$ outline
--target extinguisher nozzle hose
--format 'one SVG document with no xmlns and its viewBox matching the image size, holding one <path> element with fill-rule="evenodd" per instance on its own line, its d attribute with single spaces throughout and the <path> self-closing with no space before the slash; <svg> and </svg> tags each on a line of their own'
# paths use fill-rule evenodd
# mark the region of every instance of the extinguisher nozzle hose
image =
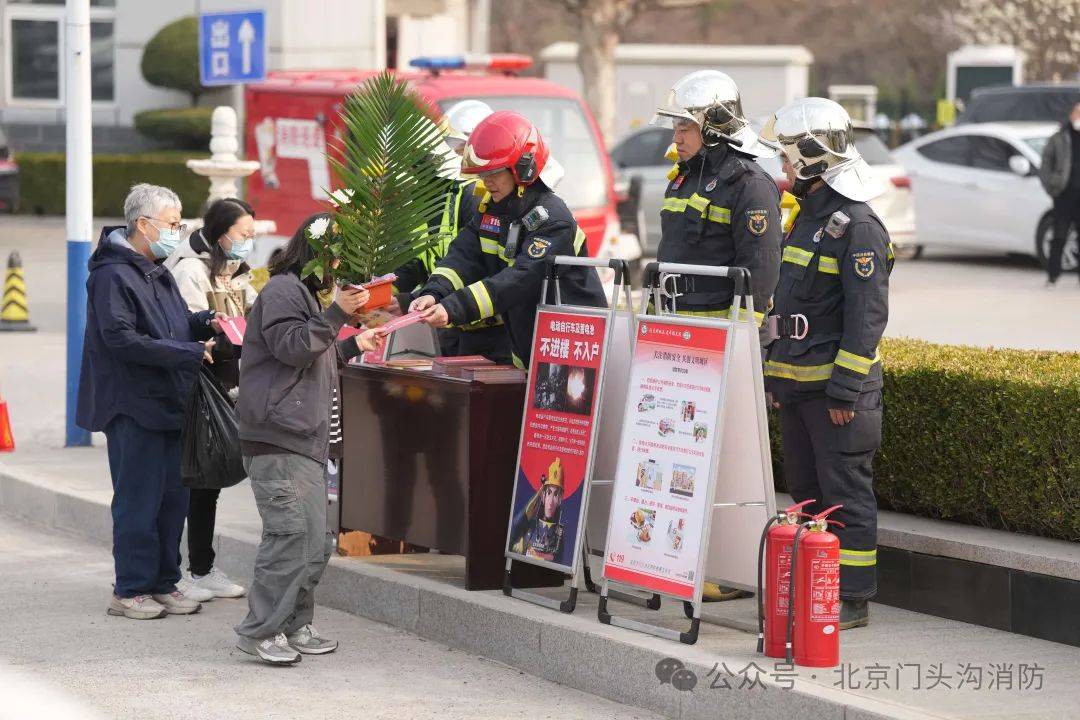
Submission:
<svg viewBox="0 0 1080 720">
<path fill-rule="evenodd" d="M 797 560 L 799 549 L 799 540 L 808 527 L 804 524 L 799 526 L 794 536 L 792 554 L 789 585 L 789 597 L 787 615 L 786 642 L 786 659 L 789 664 L 793 662 L 792 646 L 794 619 L 794 608 L 797 594 L 796 581 L 798 569 Z"/>
<path fill-rule="evenodd" d="M 766 600 L 763 594 L 763 568 L 764 554 L 768 533 L 771 528 L 779 519 L 781 515 L 774 515 L 767 522 L 762 532 L 759 544 L 759 550 L 757 568 L 757 594 L 758 616 L 758 633 L 757 652 L 761 654 L 764 650 L 764 616 Z"/>
</svg>

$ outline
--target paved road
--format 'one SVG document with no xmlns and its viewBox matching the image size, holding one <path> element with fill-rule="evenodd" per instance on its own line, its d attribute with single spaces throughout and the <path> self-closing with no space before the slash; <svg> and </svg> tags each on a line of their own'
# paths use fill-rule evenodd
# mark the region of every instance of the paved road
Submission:
<svg viewBox="0 0 1080 720">
<path fill-rule="evenodd" d="M 494 662 L 435 644 L 391 627 L 335 611 L 320 609 L 316 619 L 320 631 L 341 641 L 341 649 L 332 655 L 305 659 L 295 667 L 270 669 L 234 648 L 231 628 L 247 610 L 245 601 L 213 601 L 198 615 L 137 622 L 105 615 L 112 570 L 111 555 L 104 549 L 72 538 L 50 535 L 0 514 L 0 604 L 6 609 L 0 616 L 0 720 L 106 718 L 152 720 L 347 718 L 387 719 L 516 718 L 651 719 L 657 716 L 539 679 Z M 32 704 L 32 710 L 18 711 L 19 702 Z"/>
</svg>

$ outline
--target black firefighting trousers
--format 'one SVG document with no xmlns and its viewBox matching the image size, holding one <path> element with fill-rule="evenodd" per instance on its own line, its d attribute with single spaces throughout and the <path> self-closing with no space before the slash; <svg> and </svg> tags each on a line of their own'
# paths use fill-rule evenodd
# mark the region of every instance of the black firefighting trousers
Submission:
<svg viewBox="0 0 1080 720">
<path fill-rule="evenodd" d="M 829 526 L 840 540 L 841 598 L 847 600 L 865 600 L 875 596 L 877 589 L 876 565 L 877 505 L 873 489 L 872 460 L 881 440 L 882 398 L 880 389 L 861 394 L 856 403 L 854 419 L 845 426 L 834 425 L 829 418 L 828 400 L 824 397 L 783 405 L 779 411 L 782 431 L 785 479 L 790 493 L 796 502 L 812 499 L 818 501 L 806 507 L 804 511 L 814 514 L 834 505 L 844 505 L 829 518 L 844 523 L 844 527 Z"/>
</svg>

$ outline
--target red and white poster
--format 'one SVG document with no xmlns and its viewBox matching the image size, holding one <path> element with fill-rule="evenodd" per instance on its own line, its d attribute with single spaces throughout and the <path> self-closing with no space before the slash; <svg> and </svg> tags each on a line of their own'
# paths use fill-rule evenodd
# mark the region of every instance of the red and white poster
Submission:
<svg viewBox="0 0 1080 720">
<path fill-rule="evenodd" d="M 607 315 L 542 309 L 538 313 L 531 357 L 524 417 L 506 552 L 509 556 L 571 573 L 579 548 L 579 534 L 583 529 L 582 511 L 586 477 L 588 473 L 601 387 Z"/>
<path fill-rule="evenodd" d="M 713 459 L 725 375 L 724 358 L 729 330 L 651 318 L 640 321 L 630 372 L 629 393 L 610 512 L 603 574 L 605 579 L 688 600 L 693 599 L 702 564 L 702 532 L 708 511 Z"/>
</svg>

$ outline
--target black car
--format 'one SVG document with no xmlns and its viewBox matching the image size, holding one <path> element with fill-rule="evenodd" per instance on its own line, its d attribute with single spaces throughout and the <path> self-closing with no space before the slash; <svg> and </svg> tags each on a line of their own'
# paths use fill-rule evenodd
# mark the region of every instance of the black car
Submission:
<svg viewBox="0 0 1080 720">
<path fill-rule="evenodd" d="M 10 152 L 6 136 L 0 127 L 0 211 L 14 212 L 19 198 L 19 185 L 20 179 L 19 168 Z"/>
<path fill-rule="evenodd" d="M 1059 84 L 1033 84 L 1018 86 L 1000 86 L 980 88 L 973 91 L 964 111 L 958 119 L 959 123 L 1005 122 L 1018 121 L 1063 123 L 1076 103 L 1080 101 L 1080 83 L 1063 83 Z"/>
</svg>

